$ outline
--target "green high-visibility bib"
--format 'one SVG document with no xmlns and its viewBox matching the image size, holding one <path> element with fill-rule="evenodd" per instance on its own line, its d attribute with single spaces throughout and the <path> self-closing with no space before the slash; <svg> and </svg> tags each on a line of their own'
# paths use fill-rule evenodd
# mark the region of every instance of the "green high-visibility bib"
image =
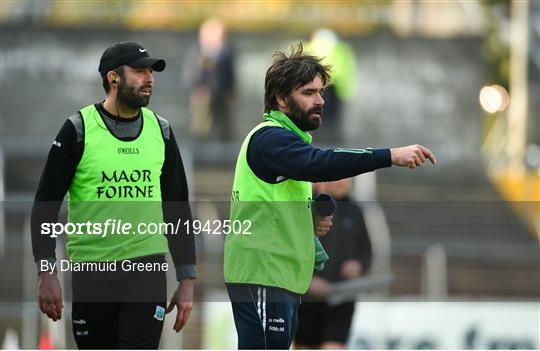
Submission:
<svg viewBox="0 0 540 351">
<path fill-rule="evenodd" d="M 154 232 L 155 226 L 163 223 L 160 177 L 165 155 L 165 146 L 160 126 L 155 114 L 148 109 L 142 108 L 142 128 L 139 136 L 133 141 L 123 141 L 117 138 L 111 133 L 93 104 L 80 110 L 84 125 L 84 150 L 69 189 L 68 222 L 81 225 L 82 233 L 68 235 L 67 251 L 70 259 L 75 262 L 99 262 L 128 259 L 168 252 L 168 244 L 163 230 L 158 229 L 158 234 L 142 233 L 138 231 L 139 225 L 144 222 L 144 228 Z M 132 226 L 126 235 L 121 230 L 127 224 Z"/>
<path fill-rule="evenodd" d="M 274 184 L 263 181 L 254 174 L 247 162 L 247 148 L 252 135 L 258 130 L 267 126 L 286 128 L 296 133 L 306 142 L 311 143 L 311 135 L 299 130 L 287 116 L 278 111 L 273 111 L 269 114 L 265 114 L 266 121 L 255 127 L 248 135 L 244 141 L 237 160 L 232 195 L 230 216 L 231 222 L 239 221 L 244 229 L 248 220 L 251 225 L 250 230 L 251 234 L 229 234 L 225 240 L 224 263 L 224 275 L 226 283 L 242 283 L 263 285 L 282 288 L 303 295 L 308 289 L 314 269 L 314 232 L 311 208 L 312 189 L 309 182 L 286 179 Z"/>
</svg>

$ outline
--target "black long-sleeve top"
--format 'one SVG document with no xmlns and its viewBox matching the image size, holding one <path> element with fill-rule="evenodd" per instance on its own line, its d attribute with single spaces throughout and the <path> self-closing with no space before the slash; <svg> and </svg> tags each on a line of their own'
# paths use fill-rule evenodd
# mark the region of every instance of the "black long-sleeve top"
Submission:
<svg viewBox="0 0 540 351">
<path fill-rule="evenodd" d="M 67 119 L 61 128 L 50 150 L 38 187 L 35 197 L 31 217 L 31 232 L 34 260 L 38 262 L 43 259 L 49 260 L 56 260 L 55 249 L 55 239 L 40 233 L 41 223 L 53 223 L 57 221 L 60 208 L 64 197 L 69 188 L 82 155 L 84 146 L 84 135 L 81 115 L 77 113 Z M 163 218 L 165 223 L 177 223 L 179 219 L 192 221 L 192 216 L 188 198 L 188 188 L 182 159 L 173 133 L 167 120 L 161 117 L 157 116 L 163 134 L 165 146 L 165 156 L 160 180 L 162 199 Z M 181 225 L 177 235 L 167 235 L 168 245 L 176 270 L 177 280 L 196 277 L 195 266 L 195 246 L 193 236 L 185 233 L 185 226 Z M 133 140 L 139 135 L 142 124 L 141 113 L 130 119 L 121 119 L 108 113 L 101 104 L 94 104 L 111 132 L 118 138 L 125 141 Z"/>
</svg>

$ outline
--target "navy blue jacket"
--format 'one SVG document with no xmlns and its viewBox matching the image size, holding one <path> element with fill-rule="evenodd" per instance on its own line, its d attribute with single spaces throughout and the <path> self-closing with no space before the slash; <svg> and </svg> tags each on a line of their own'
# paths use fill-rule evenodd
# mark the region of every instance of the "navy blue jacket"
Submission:
<svg viewBox="0 0 540 351">
<path fill-rule="evenodd" d="M 250 167 L 257 177 L 269 183 L 277 183 L 285 179 L 291 179 L 300 181 L 319 182 L 332 181 L 351 177 L 378 169 L 391 166 L 391 156 L 390 149 L 331 149 L 323 150 L 306 143 L 295 133 L 284 128 L 278 127 L 263 127 L 252 135 L 247 149 L 247 161 Z"/>
</svg>

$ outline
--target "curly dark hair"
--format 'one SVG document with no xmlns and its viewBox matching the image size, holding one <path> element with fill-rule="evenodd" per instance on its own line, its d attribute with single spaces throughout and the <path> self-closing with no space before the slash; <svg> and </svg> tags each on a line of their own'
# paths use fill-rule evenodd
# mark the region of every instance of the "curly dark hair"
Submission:
<svg viewBox="0 0 540 351">
<path fill-rule="evenodd" d="M 331 66 L 322 64 L 322 58 L 311 55 L 304 51 L 302 42 L 291 45 L 291 53 L 288 57 L 285 53 L 276 50 L 273 55 L 273 62 L 266 72 L 265 83 L 264 112 L 268 112 L 278 108 L 276 97 L 281 96 L 285 98 L 295 89 L 304 85 L 314 80 L 318 74 L 322 80 L 324 87 L 330 80 L 330 74 Z"/>
</svg>

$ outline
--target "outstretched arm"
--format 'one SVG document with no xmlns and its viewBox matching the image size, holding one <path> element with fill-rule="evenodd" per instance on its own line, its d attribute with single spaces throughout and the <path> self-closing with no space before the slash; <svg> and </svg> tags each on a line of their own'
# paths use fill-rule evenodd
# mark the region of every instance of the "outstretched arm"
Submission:
<svg viewBox="0 0 540 351">
<path fill-rule="evenodd" d="M 259 178 L 270 183 L 277 183 L 282 177 L 295 180 L 317 182 L 332 181 L 347 178 L 393 165 L 404 166 L 414 168 L 424 163 L 426 159 L 430 159 L 435 165 L 435 157 L 426 147 L 415 145 L 392 149 L 321 149 L 306 143 L 294 133 L 280 127 L 266 127 L 259 130 L 251 138 L 247 153 L 247 160 L 250 167 Z"/>
</svg>

